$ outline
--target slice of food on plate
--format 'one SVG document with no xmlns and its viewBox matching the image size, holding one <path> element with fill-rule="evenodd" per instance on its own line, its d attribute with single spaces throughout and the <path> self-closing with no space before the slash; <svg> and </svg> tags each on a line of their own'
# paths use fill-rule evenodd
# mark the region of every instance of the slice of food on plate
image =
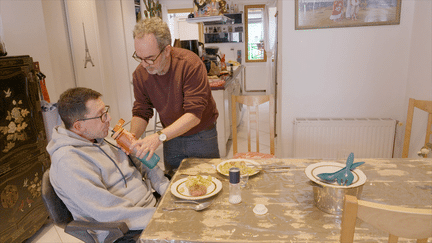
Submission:
<svg viewBox="0 0 432 243">
<path fill-rule="evenodd" d="M 196 197 L 204 195 L 207 193 L 207 188 L 211 185 L 212 181 L 212 177 L 208 176 L 205 178 L 200 175 L 196 175 L 198 176 L 189 176 L 185 184 L 191 196 Z"/>
</svg>

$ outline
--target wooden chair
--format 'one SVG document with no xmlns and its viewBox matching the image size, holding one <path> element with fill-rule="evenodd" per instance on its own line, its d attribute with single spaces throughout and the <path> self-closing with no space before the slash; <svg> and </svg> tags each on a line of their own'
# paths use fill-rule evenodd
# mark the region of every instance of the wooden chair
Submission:
<svg viewBox="0 0 432 243">
<path fill-rule="evenodd" d="M 234 158 L 274 158 L 275 150 L 274 140 L 275 136 L 275 121 L 274 114 L 275 114 L 274 107 L 275 109 L 274 96 L 272 95 L 264 95 L 244 96 L 240 96 L 232 95 L 231 111 L 232 113 L 232 130 L 233 152 Z M 270 145 L 270 154 L 260 153 L 259 146 L 259 110 L 258 106 L 268 102 L 269 102 L 269 123 Z M 237 108 L 238 103 L 245 105 L 247 108 L 248 117 L 247 126 L 248 136 L 247 134 L 248 146 L 248 153 L 238 153 L 237 134 Z M 254 123 L 256 128 L 256 151 L 254 152 L 251 151 L 251 123 Z M 250 110 L 252 106 L 254 109 Z"/>
<path fill-rule="evenodd" d="M 411 239 L 417 239 L 417 243 L 427 242 L 429 237 L 432 237 L 432 209 L 417 209 L 386 205 L 382 204 L 359 200 L 354 196 L 346 195 L 342 217 L 340 242 L 346 243 L 353 242 L 356 222 L 356 217 L 376 228 L 389 233 L 389 242 L 397 242 L 399 237 Z"/>
<path fill-rule="evenodd" d="M 417 108 L 427 112 L 428 114 L 428 120 L 426 132 L 425 142 L 425 146 L 430 141 L 430 137 L 432 133 L 431 129 L 432 125 L 432 101 L 422 100 L 417 100 L 410 98 L 409 101 L 408 111 L 406 123 L 405 135 L 403 149 L 402 158 L 407 158 L 409 153 L 410 140 L 411 134 L 412 124 L 413 120 L 414 108 Z"/>
</svg>

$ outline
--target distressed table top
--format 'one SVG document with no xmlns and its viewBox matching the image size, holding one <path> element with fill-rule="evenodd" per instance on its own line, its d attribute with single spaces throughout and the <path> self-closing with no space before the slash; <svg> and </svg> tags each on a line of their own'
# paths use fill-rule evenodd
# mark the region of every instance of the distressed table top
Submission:
<svg viewBox="0 0 432 243">
<path fill-rule="evenodd" d="M 191 175 L 210 175 L 222 181 L 223 188 L 216 196 L 212 197 L 213 203 L 208 209 L 198 212 L 191 210 L 163 211 L 162 207 L 172 207 L 175 200 L 179 200 L 168 189 L 152 219 L 140 238 L 140 242 L 339 242 L 341 216 L 328 214 L 318 209 L 314 204 L 313 190 L 304 171 L 307 166 L 324 160 L 296 159 L 286 159 L 256 160 L 261 163 L 274 163 L 290 165 L 290 169 L 286 172 L 280 173 L 272 173 L 263 171 L 249 178 L 249 182 L 246 188 L 242 190 L 242 203 L 233 205 L 228 202 L 229 190 L 229 184 L 228 177 L 221 175 L 215 170 L 215 166 L 223 160 L 217 159 L 185 159 L 170 183 Z M 365 161 L 359 168 L 367 177 L 360 199 L 394 205 L 422 208 L 432 208 L 432 159 L 355 159 L 354 162 Z M 356 227 L 355 242 L 387 242 L 388 235 L 375 229 L 369 225 L 358 220 Z M 264 204 L 268 209 L 268 213 L 261 215 L 254 214 L 253 209 L 256 204 Z M 407 242 L 400 238 L 399 242 Z"/>
</svg>

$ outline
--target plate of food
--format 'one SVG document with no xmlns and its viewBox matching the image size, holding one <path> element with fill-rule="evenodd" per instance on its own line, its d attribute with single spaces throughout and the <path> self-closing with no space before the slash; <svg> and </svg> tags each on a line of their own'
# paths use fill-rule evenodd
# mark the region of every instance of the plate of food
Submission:
<svg viewBox="0 0 432 243">
<path fill-rule="evenodd" d="M 242 171 L 240 172 L 245 172 L 249 173 L 249 176 L 255 175 L 255 174 L 259 173 L 259 172 L 261 168 L 260 164 L 252 160 L 242 159 L 232 159 L 228 160 L 225 160 L 218 164 L 216 168 L 218 172 L 222 174 L 222 175 L 229 176 L 229 169 L 233 167 L 237 167 Z"/>
<path fill-rule="evenodd" d="M 311 180 L 321 185 L 328 186 L 344 188 L 348 188 L 355 187 L 362 185 L 366 182 L 366 176 L 361 170 L 357 169 L 352 170 L 354 177 L 352 184 L 348 186 L 344 186 L 338 185 L 336 181 L 330 183 L 319 178 L 317 175 L 323 173 L 332 173 L 337 171 L 347 166 L 343 164 L 335 162 L 320 162 L 308 166 L 305 170 L 306 176 Z"/>
<path fill-rule="evenodd" d="M 222 188 L 222 184 L 219 180 L 215 178 L 210 176 L 205 176 L 198 175 L 194 176 L 188 176 L 188 178 L 184 178 L 177 181 L 171 185 L 171 191 L 174 196 L 184 199 L 191 200 L 198 200 L 208 198 L 213 196 L 220 192 Z"/>
</svg>

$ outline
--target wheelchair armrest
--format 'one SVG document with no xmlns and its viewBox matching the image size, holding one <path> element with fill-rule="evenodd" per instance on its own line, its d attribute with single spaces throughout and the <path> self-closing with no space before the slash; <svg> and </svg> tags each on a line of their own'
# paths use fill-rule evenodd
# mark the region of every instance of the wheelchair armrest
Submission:
<svg viewBox="0 0 432 243">
<path fill-rule="evenodd" d="M 125 222 L 94 222 L 76 221 L 74 220 L 67 224 L 65 228 L 65 232 L 75 237 L 76 237 L 85 242 L 95 242 L 92 236 L 88 232 L 87 230 L 99 230 L 108 231 L 109 233 L 104 242 L 110 243 L 125 235 L 125 234 L 129 229 Z"/>
</svg>

